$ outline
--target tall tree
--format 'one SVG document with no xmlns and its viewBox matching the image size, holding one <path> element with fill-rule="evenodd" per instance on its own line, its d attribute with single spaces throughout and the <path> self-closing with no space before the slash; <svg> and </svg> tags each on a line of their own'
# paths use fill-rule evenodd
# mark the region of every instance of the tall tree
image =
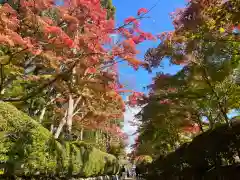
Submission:
<svg viewBox="0 0 240 180">
<path fill-rule="evenodd" d="M 1 43 L 0 52 L 0 75 L 1 79 L 0 86 L 0 100 L 12 103 L 35 118 L 52 132 L 55 138 L 59 138 L 60 135 L 73 135 L 82 140 L 84 131 L 91 129 L 105 133 L 107 138 L 110 134 L 117 136 L 124 137 L 117 123 L 113 123 L 115 119 L 121 119 L 124 109 L 124 103 L 120 94 L 126 91 L 123 86 L 119 83 L 118 70 L 115 66 L 118 62 L 123 60 L 128 62 L 130 66 L 136 69 L 141 66 L 146 67 L 146 63 L 140 61 L 135 58 L 137 53 L 136 45 L 145 40 L 151 40 L 155 38 L 149 33 L 141 31 L 139 24 L 139 19 L 143 18 L 146 9 L 140 9 L 136 18 L 132 17 L 127 18 L 122 26 L 115 28 L 113 16 L 114 9 L 110 1 L 71 0 L 73 1 L 64 0 L 61 6 L 55 4 L 53 0 L 35 1 L 37 0 L 22 0 L 18 1 L 10 1 L 4 2 L 0 9 L 0 45 Z M 114 44 L 112 43 L 111 34 L 118 34 L 121 40 Z"/>
<path fill-rule="evenodd" d="M 149 63 L 150 67 L 154 68 L 159 66 L 164 58 L 168 58 L 171 64 L 180 65 L 184 68 L 175 75 L 161 74 L 156 76 L 154 82 L 150 87 L 150 93 L 148 97 L 144 98 L 143 104 L 147 104 L 143 109 L 139 116 L 142 123 L 139 130 L 140 134 L 138 142 L 142 142 L 142 146 L 148 142 L 153 144 L 156 154 L 161 148 L 166 153 L 174 149 L 181 142 L 182 136 L 181 131 L 203 131 L 209 128 L 214 128 L 220 123 L 226 123 L 231 125 L 231 121 L 227 114 L 234 110 L 239 110 L 239 90 L 240 55 L 238 51 L 240 45 L 239 40 L 239 21 L 236 17 L 240 14 L 237 11 L 239 4 L 235 1 L 214 1 L 208 0 L 204 1 L 194 0 L 189 2 L 185 8 L 177 10 L 172 16 L 175 29 L 171 32 L 166 32 L 162 33 L 158 36 L 161 42 L 158 47 L 149 49 L 145 56 L 145 60 Z"/>
</svg>

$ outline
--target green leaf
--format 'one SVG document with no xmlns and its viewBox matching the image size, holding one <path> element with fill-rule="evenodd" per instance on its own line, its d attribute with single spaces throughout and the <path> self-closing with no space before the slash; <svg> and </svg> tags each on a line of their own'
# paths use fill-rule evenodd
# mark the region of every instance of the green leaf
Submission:
<svg viewBox="0 0 240 180">
<path fill-rule="evenodd" d="M 5 56 L 0 56 L 0 64 L 7 64 L 9 62 L 10 58 L 10 56 L 8 55 L 3 55 Z"/>
</svg>

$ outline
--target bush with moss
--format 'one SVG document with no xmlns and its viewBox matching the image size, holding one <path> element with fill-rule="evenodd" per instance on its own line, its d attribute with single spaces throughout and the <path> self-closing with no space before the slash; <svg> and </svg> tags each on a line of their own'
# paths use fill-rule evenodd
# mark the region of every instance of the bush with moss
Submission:
<svg viewBox="0 0 240 180">
<path fill-rule="evenodd" d="M 0 166 L 2 174 L 7 175 L 28 176 L 39 174 L 51 175 L 60 177 L 71 176 L 88 177 L 109 174 L 116 174 L 119 170 L 119 165 L 117 159 L 111 155 L 103 152 L 83 142 L 69 142 L 61 143 L 55 140 L 49 131 L 37 122 L 22 112 L 17 109 L 12 105 L 8 103 L 0 102 Z"/>
</svg>

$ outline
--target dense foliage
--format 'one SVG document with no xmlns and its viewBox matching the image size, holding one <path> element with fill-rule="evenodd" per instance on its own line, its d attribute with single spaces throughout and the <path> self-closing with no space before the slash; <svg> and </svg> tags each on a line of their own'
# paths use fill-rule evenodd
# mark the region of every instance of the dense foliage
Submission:
<svg viewBox="0 0 240 180">
<path fill-rule="evenodd" d="M 182 144 L 186 142 L 191 141 L 193 137 L 209 129 L 213 129 L 224 123 L 230 126 L 232 121 L 229 115 L 233 112 L 237 113 L 239 111 L 240 85 L 239 77 L 240 73 L 240 57 L 239 50 L 240 46 L 239 21 L 239 8 L 240 2 L 235 0 L 223 1 L 219 0 L 192 0 L 187 4 L 185 8 L 177 10 L 172 16 L 175 29 L 171 32 L 165 32 L 158 35 L 161 42 L 158 47 L 149 49 L 145 56 L 145 59 L 151 68 L 156 68 L 164 61 L 168 59 L 171 64 L 178 65 L 183 69 L 175 74 L 170 74 L 158 73 L 149 87 L 150 92 L 148 96 L 139 96 L 138 99 L 143 107 L 141 112 L 136 116 L 140 119 L 139 136 L 135 145 L 135 155 L 149 155 L 157 159 L 160 155 L 164 156 L 178 148 Z"/>
<path fill-rule="evenodd" d="M 7 144 L 2 144 L 4 151 L 13 153 L 12 155 L 6 154 L 1 158 L 11 165 L 4 173 L 15 173 L 16 168 L 22 167 L 24 172 L 35 173 L 36 171 L 53 172 L 60 164 L 52 161 L 56 156 L 44 151 L 51 147 L 45 143 L 53 136 L 57 145 L 54 154 L 59 149 L 69 157 L 72 150 L 79 158 L 71 171 L 79 173 L 83 176 L 89 176 L 106 173 L 104 169 L 106 164 L 101 152 L 93 147 L 89 148 L 89 159 L 81 165 L 81 159 L 79 154 L 84 153 L 78 149 L 83 147 L 82 140 L 95 147 L 118 157 L 124 154 L 126 136 L 121 129 L 125 104 L 121 96 L 124 92 L 131 93 L 133 92 L 125 88 L 119 81 L 117 62 L 125 61 L 136 70 L 140 67 L 148 68 L 146 63 L 136 59 L 138 44 L 146 40 L 154 40 L 155 36 L 141 30 L 139 22 L 149 10 L 140 8 L 135 17 L 129 17 L 124 21 L 122 26 L 116 27 L 114 22 L 115 8 L 110 0 L 27 0 L 0 1 L 0 101 L 8 102 L 41 124 L 37 130 L 34 126 L 29 128 L 20 123 L 18 127 L 14 126 L 13 133 L 17 133 L 16 138 L 21 138 L 22 133 L 27 135 L 22 137 L 27 141 L 20 145 L 21 139 L 16 142 L 9 141 L 9 150 Z M 25 155 L 33 159 L 21 167 L 22 160 L 27 160 Z M 69 168 L 67 164 L 62 163 L 63 174 Z M 25 157 L 18 157 L 17 148 Z M 100 162 L 99 166 L 95 164 L 95 160 Z M 65 157 L 58 156 L 63 162 Z M 117 43 L 112 37 L 118 37 Z M 117 171 L 109 170 L 112 174 Z M 44 158 L 45 162 L 37 158 Z M 109 162 L 111 167 L 114 162 Z M 29 154 L 25 154 L 25 149 Z M 13 168 L 10 163 L 14 163 Z"/>
<path fill-rule="evenodd" d="M 0 145 L 0 151 L 1 171 L 6 176 L 30 176 L 34 175 L 64 177 L 73 177 L 71 176 L 85 177 L 103 175 L 109 174 L 109 175 L 117 173 L 119 170 L 119 165 L 117 159 L 113 156 L 99 150 L 90 145 L 80 141 L 64 142 L 59 142 L 54 139 L 50 132 L 37 122 L 8 103 L 0 102 L 0 132 L 1 136 Z"/>
<path fill-rule="evenodd" d="M 234 153 L 224 148 L 233 148 L 235 153 L 238 152 L 238 138 L 232 135 L 235 130 L 232 124 L 233 120 L 229 115 L 233 112 L 238 113 L 240 104 L 240 27 L 239 14 L 240 4 L 239 0 L 192 0 L 187 3 L 185 8 L 179 9 L 171 15 L 175 31 L 161 33 L 155 37 L 151 33 L 141 30 L 139 21 L 150 11 L 144 8 L 140 8 L 134 17 L 127 17 L 121 26 L 115 27 L 115 8 L 110 0 L 35 0 L 11 0 L 1 1 L 0 12 L 0 101 L 1 142 L 0 156 L 5 175 L 55 174 L 59 176 L 77 175 L 82 176 L 90 176 L 117 173 L 119 167 L 115 157 L 125 156 L 124 149 L 126 136 L 121 129 L 125 104 L 122 97 L 122 93 L 130 93 L 128 105 L 133 106 L 141 106 L 142 110 L 137 114 L 140 124 L 132 158 L 144 168 L 154 160 L 153 166 L 160 166 L 153 171 L 153 175 L 159 175 L 157 171 L 169 171 L 170 175 L 185 173 L 185 166 L 191 169 L 201 169 L 220 168 L 223 164 L 219 162 L 223 159 L 229 165 Z M 134 69 L 144 68 L 150 72 L 161 65 L 167 59 L 170 64 L 181 66 L 181 70 L 175 74 L 166 74 L 159 72 L 148 87 L 149 91 L 147 95 L 127 89 L 119 81 L 118 62 L 125 61 Z M 147 40 L 156 40 L 157 37 L 160 41 L 158 48 L 150 48 L 145 55 L 145 61 L 136 60 L 138 52 L 137 45 Z M 224 150 L 213 148 L 211 144 L 218 129 L 228 141 L 222 145 Z M 209 148 L 209 155 L 196 145 L 200 138 L 208 138 L 207 145 L 202 144 L 205 149 Z M 191 153 L 199 152 L 198 158 L 192 159 Z M 179 159 L 174 161 L 170 158 L 177 155 Z M 217 140 L 214 145 L 219 146 Z"/>
<path fill-rule="evenodd" d="M 239 132 L 240 123 L 238 118 L 238 121 L 234 121 L 231 127 L 225 124 L 218 127 L 212 130 L 209 130 L 194 138 L 192 142 L 186 143 L 181 146 L 175 151 L 171 153 L 164 157 L 162 156 L 160 157 L 149 167 L 150 171 L 148 175 L 148 179 L 166 179 L 166 180 L 182 178 L 183 179 L 212 179 L 216 178 L 221 179 L 239 179 L 239 174 L 237 170 L 239 170 L 239 159 L 240 141 L 239 137 L 240 131 Z"/>
</svg>

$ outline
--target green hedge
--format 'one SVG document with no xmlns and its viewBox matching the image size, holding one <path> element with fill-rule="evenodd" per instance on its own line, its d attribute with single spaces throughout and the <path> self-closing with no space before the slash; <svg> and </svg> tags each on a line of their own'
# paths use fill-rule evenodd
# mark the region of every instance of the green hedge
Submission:
<svg viewBox="0 0 240 180">
<path fill-rule="evenodd" d="M 55 140 L 50 133 L 50 132 L 37 122 L 22 112 L 17 109 L 12 105 L 8 103 L 0 102 L 0 167 L 2 174 L 11 175 L 17 175 L 19 176 L 24 175 L 45 174 L 63 176 L 73 176 L 86 177 L 110 174 L 117 174 L 119 170 L 119 165 L 117 159 L 113 156 L 97 149 L 83 142 L 66 142 L 62 144 Z"/>
<path fill-rule="evenodd" d="M 184 144 L 174 151 L 165 156 L 161 156 L 152 163 L 149 168 L 150 169 L 149 176 L 145 179 L 159 179 L 163 180 L 180 179 L 202 179 L 206 180 L 211 179 L 226 179 L 227 176 L 231 177 L 228 179 L 240 179 L 240 173 L 239 174 L 240 167 L 240 163 L 239 159 L 240 153 L 240 121 L 237 117 L 231 121 L 230 126 L 226 124 L 222 124 L 213 129 L 207 131 L 201 134 L 196 137 L 190 142 Z M 239 178 L 235 178 L 238 176 Z"/>
</svg>

